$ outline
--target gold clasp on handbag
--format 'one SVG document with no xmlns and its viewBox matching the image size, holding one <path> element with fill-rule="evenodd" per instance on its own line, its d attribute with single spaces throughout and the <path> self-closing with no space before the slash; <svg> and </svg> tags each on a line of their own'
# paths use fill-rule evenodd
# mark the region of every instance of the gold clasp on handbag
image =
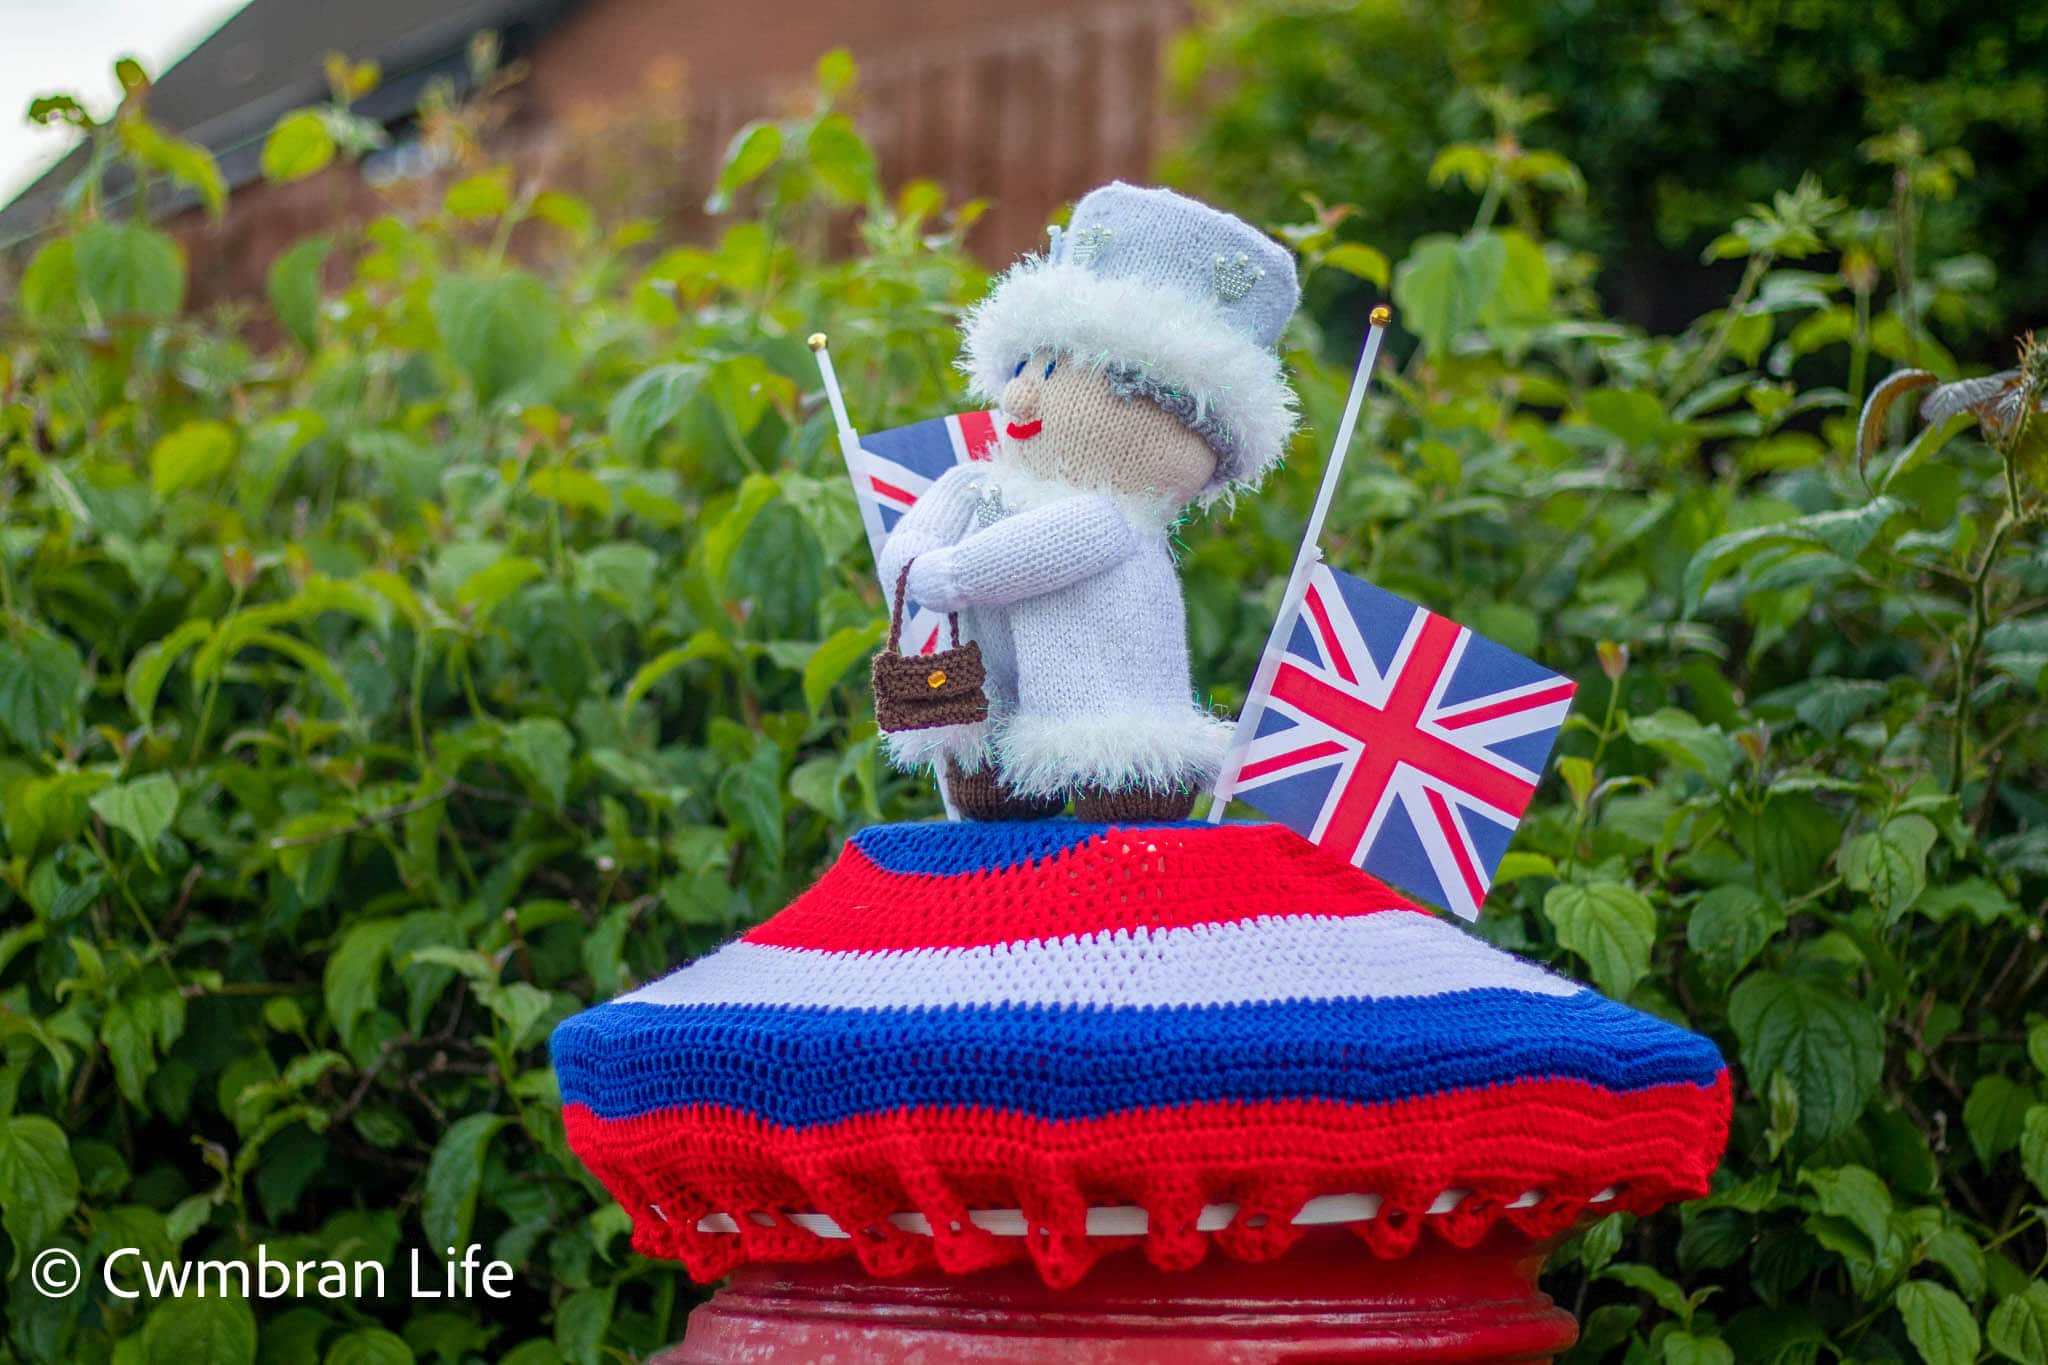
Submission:
<svg viewBox="0 0 2048 1365">
<path fill-rule="evenodd" d="M 947 676 L 944 670 L 933 670 L 926 679 L 928 687 L 935 690 L 944 686 Z"/>
</svg>

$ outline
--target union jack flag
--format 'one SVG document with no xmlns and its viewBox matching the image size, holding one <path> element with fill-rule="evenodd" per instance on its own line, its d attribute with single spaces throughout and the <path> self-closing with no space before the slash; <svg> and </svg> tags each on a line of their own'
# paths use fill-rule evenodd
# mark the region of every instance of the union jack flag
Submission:
<svg viewBox="0 0 2048 1365">
<path fill-rule="evenodd" d="M 1232 793 L 1392 885 L 1474 920 L 1566 717 L 1577 684 L 1449 620 L 1348 574 L 1316 565 L 1288 645 L 1244 710 L 1255 722 Z"/>
<path fill-rule="evenodd" d="M 855 495 L 876 515 L 864 516 L 876 561 L 890 532 L 936 479 L 959 462 L 989 459 L 998 435 L 993 411 L 977 411 L 945 416 L 862 436 Z M 906 603 L 903 645 L 905 652 L 928 654 L 939 648 L 946 617 L 913 603 Z M 885 590 L 893 592 L 894 584 L 884 584 Z"/>
</svg>

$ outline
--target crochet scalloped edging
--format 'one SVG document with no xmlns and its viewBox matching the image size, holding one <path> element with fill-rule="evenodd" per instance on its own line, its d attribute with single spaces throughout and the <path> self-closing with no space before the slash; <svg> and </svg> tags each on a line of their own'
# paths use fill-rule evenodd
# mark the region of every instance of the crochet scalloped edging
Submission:
<svg viewBox="0 0 2048 1365">
<path fill-rule="evenodd" d="M 1239 1105 L 1124 1115 L 1071 1128 L 985 1112 L 895 1114 L 809 1131 L 780 1130 L 733 1111 L 701 1109 L 607 1121 L 576 1105 L 564 1112 L 570 1144 L 634 1217 L 633 1246 L 645 1256 L 680 1260 L 694 1279 L 707 1283 L 748 1262 L 809 1262 L 853 1255 L 870 1275 L 891 1276 L 926 1268 L 963 1275 L 1028 1258 L 1049 1287 L 1076 1284 L 1102 1256 L 1136 1246 L 1161 1270 L 1192 1268 L 1211 1248 L 1248 1263 L 1279 1257 L 1315 1225 L 1347 1226 L 1379 1258 L 1405 1256 L 1424 1235 L 1469 1248 L 1502 1223 L 1535 1240 L 1561 1235 L 1590 1210 L 1649 1211 L 1705 1193 L 1725 1135 L 1732 1095 L 1725 1072 L 1713 1086 L 1660 1087 L 1655 1097 L 1617 1095 L 1566 1082 L 1534 1083 L 1516 1103 L 1537 1120 L 1499 1124 L 1502 1096 L 1475 1091 L 1393 1106 L 1266 1104 L 1254 1129 Z"/>
</svg>

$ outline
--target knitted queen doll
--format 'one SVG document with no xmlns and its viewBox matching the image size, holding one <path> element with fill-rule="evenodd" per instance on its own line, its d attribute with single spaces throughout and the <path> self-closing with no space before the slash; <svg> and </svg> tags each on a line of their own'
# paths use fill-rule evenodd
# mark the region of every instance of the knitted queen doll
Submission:
<svg viewBox="0 0 2048 1365">
<path fill-rule="evenodd" d="M 987 721 L 890 735 L 890 754 L 904 768 L 943 764 L 954 801 L 970 819 L 1020 819 L 1058 814 L 1070 796 L 1081 820 L 1183 819 L 1221 764 L 1230 729 L 1195 700 L 1170 531 L 1186 510 L 1252 487 L 1279 458 L 1296 418 L 1274 347 L 1300 296 L 1291 253 L 1240 220 L 1169 191 L 1114 183 L 1085 195 L 1047 253 L 1017 263 L 965 321 L 961 364 L 975 396 L 1001 405 L 999 445 L 990 462 L 960 465 L 939 478 L 897 526 L 882 555 L 881 580 L 893 586 L 908 565 L 907 596 L 929 608 L 959 613 L 962 638 L 978 641 L 987 667 Z"/>
</svg>

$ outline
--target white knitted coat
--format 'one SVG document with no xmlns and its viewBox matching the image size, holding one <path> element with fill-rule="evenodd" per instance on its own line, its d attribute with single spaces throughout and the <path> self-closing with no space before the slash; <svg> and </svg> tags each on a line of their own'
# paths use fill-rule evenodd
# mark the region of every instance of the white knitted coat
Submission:
<svg viewBox="0 0 2048 1365">
<path fill-rule="evenodd" d="M 1191 689 L 1184 605 L 1165 526 L 1172 512 L 1136 499 L 1076 491 L 1010 464 L 957 465 L 934 483 L 893 531 L 882 555 L 882 580 L 892 586 L 904 564 L 912 563 L 908 594 L 927 608 L 961 613 L 962 638 L 979 641 L 987 668 L 991 713 L 987 724 L 890 735 L 890 756 L 906 767 L 951 754 L 970 770 L 995 760 L 1011 788 L 1027 795 L 1054 795 L 1087 784 L 1114 790 L 1197 788 L 1214 778 L 1229 738 L 1229 725 L 1195 704 Z"/>
</svg>

